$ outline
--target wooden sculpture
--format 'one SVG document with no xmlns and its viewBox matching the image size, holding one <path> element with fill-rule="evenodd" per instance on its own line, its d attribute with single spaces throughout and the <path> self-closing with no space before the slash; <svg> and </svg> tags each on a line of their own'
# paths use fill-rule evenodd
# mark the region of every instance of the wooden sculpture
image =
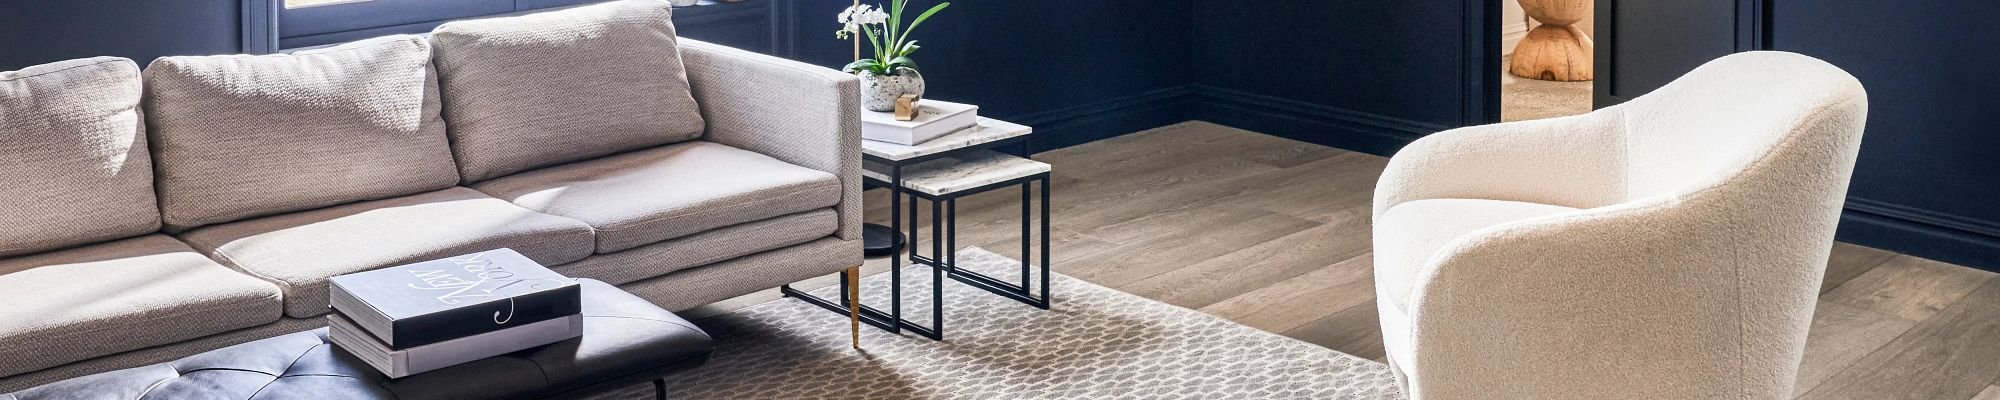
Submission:
<svg viewBox="0 0 2000 400">
<path fill-rule="evenodd" d="M 1591 11 L 1592 0 L 1518 0 L 1526 15 L 1541 24 L 1531 29 L 1517 45 L 1513 53 L 1509 71 L 1516 76 L 1533 79 L 1559 81 L 1588 81 L 1593 79 L 1593 43 L 1585 33 L 1573 25 L 1586 17 Z"/>
</svg>

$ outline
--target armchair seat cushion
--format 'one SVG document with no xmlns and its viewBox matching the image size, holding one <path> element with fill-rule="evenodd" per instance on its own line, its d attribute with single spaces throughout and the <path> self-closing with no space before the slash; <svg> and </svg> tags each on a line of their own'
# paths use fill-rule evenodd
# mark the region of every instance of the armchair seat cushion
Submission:
<svg viewBox="0 0 2000 400">
<path fill-rule="evenodd" d="M 1503 224 L 1578 210 L 1566 207 L 1525 202 L 1475 199 L 1429 199 L 1408 202 L 1391 207 L 1375 223 L 1375 253 L 1378 293 L 1399 311 L 1407 312 L 1409 296 L 1417 283 L 1418 276 L 1433 256 L 1456 239 L 1478 230 Z"/>
<path fill-rule="evenodd" d="M 280 290 L 270 283 L 228 269 L 169 236 L 154 234 L 108 243 L 0 260 L 0 293 L 10 294 L 0 305 L 0 377 L 96 357 L 202 337 L 277 321 L 280 315 Z"/>
<path fill-rule="evenodd" d="M 279 284 L 285 293 L 285 311 L 290 316 L 304 318 L 324 314 L 328 309 L 328 279 L 334 276 L 498 248 L 512 248 L 535 261 L 550 266 L 577 261 L 591 254 L 593 236 L 589 226 L 574 220 L 532 212 L 462 186 L 410 196 L 366 202 L 211 226 L 188 232 L 181 237 L 200 250 L 235 267 Z"/>
<path fill-rule="evenodd" d="M 583 221 L 597 231 L 596 253 L 610 253 L 719 228 L 831 207 L 841 202 L 842 192 L 840 180 L 832 174 L 783 162 L 765 155 L 707 141 L 692 141 L 604 158 L 537 170 L 480 183 L 473 188 L 529 209 Z"/>
</svg>

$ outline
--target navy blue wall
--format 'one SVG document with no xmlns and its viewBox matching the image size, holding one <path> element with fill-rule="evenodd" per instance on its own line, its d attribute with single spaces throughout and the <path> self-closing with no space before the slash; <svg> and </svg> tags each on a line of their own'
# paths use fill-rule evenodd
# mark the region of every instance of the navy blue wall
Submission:
<svg viewBox="0 0 2000 400">
<path fill-rule="evenodd" d="M 1870 112 L 1861 155 L 1852 184 L 1841 239 L 1961 264 L 2000 270 L 2000 158 L 1990 154 L 2000 147 L 2000 23 L 2000 2 L 1932 0 L 1917 1 L 1815 0 L 1772 2 L 1768 31 L 1771 48 L 1811 55 L 1836 64 L 1859 78 L 1868 92 Z"/>
<path fill-rule="evenodd" d="M 1192 82 L 1192 35 L 1188 24 L 1193 16 L 1192 0 L 959 0 L 913 34 L 926 46 L 915 56 L 926 76 L 927 97 L 981 105 L 981 114 L 1035 126 L 1034 148 L 1043 149 L 1072 145 L 1191 119 L 1186 86 Z M 846 1 L 793 1 L 782 25 L 790 26 L 790 45 L 778 54 L 835 68 L 852 60 L 852 44 L 833 37 L 839 26 L 832 17 L 847 5 Z M 920 9 L 936 4 L 936 0 L 915 0 L 909 8 Z"/>
<path fill-rule="evenodd" d="M 142 65 L 159 56 L 198 54 L 223 54 L 240 52 L 242 43 L 241 2 L 237 0 L 20 0 L 0 8 L 0 70 L 15 70 L 22 67 L 61 60 L 108 55 L 121 56 L 136 59 Z"/>
<path fill-rule="evenodd" d="M 1484 50 L 1482 41 L 1468 40 L 1465 20 L 1484 10 L 1466 9 L 1471 2 L 1458 0 L 1364 1 L 1264 0 L 1199 2 L 1195 28 L 1195 88 L 1202 98 L 1201 119 L 1320 144 L 1387 155 L 1413 139 L 1451 127 L 1480 123 L 1491 117 L 1483 107 L 1466 107 L 1487 94 L 1466 83 L 1469 77 L 1498 79 L 1497 64 L 1485 68 L 1480 60 L 1467 60 L 1467 53 L 1498 55 Z"/>
</svg>

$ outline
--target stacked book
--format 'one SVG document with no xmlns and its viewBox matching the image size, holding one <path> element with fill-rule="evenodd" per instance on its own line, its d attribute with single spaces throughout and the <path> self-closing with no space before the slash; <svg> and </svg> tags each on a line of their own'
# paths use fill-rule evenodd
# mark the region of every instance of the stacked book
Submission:
<svg viewBox="0 0 2000 400">
<path fill-rule="evenodd" d="M 575 280 L 559 275 L 509 248 L 335 277 L 330 280 L 330 342 L 394 379 L 575 338 L 581 336 L 580 288 Z"/>
<path fill-rule="evenodd" d="M 915 145 L 945 135 L 975 126 L 977 122 L 977 106 L 929 99 L 918 102 L 914 119 L 906 121 L 898 120 L 894 113 L 862 110 L 863 134 L 864 139 L 904 145 Z"/>
</svg>

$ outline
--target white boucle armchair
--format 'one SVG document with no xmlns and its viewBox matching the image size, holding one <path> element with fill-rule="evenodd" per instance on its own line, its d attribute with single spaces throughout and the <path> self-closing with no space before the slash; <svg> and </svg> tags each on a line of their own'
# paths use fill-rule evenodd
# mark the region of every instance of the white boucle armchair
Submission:
<svg viewBox="0 0 2000 400">
<path fill-rule="evenodd" d="M 1375 269 L 1381 325 L 1390 364 L 1414 399 L 1634 399 L 1790 398 L 1826 262 L 1862 136 L 1866 110 L 1865 90 L 1852 76 L 1818 59 L 1783 52 L 1751 52 L 1722 57 L 1647 95 L 1584 115 L 1456 129 L 1417 140 L 1394 156 L 1376 188 L 1374 206 Z"/>
</svg>

